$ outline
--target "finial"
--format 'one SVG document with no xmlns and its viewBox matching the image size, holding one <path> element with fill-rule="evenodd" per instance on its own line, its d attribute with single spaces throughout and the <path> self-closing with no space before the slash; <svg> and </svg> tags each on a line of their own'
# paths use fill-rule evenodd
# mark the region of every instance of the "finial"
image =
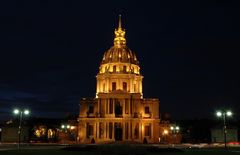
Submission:
<svg viewBox="0 0 240 155">
<path fill-rule="evenodd" d="M 125 32 L 124 28 L 123 30 L 122 27 L 121 23 L 122 25 L 121 20 L 121 14 L 119 14 L 119 19 L 118 28 L 115 29 L 114 34 L 115 32 L 114 45 L 119 47 L 123 45 L 126 45 Z"/>
<path fill-rule="evenodd" d="M 119 14 L 119 23 L 118 28 L 122 29 L 121 28 L 121 14 Z"/>
</svg>

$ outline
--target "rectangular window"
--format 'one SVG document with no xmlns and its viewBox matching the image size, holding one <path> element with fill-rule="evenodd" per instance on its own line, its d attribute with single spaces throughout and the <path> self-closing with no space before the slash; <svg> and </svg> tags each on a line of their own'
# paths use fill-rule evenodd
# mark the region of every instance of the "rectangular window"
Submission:
<svg viewBox="0 0 240 155">
<path fill-rule="evenodd" d="M 128 99 L 125 99 L 125 113 L 128 114 L 129 112 L 129 103 Z"/>
<path fill-rule="evenodd" d="M 126 68 L 128 67 L 124 66 L 123 67 L 123 72 L 126 73 L 127 71 L 126 72 L 127 69 Z"/>
<path fill-rule="evenodd" d="M 125 138 L 128 139 L 128 122 L 126 122 L 125 125 Z"/>
<path fill-rule="evenodd" d="M 145 136 L 147 136 L 151 137 L 151 125 L 149 124 L 150 125 L 145 125 L 145 129 L 144 127 L 145 132 Z"/>
<path fill-rule="evenodd" d="M 134 139 L 138 139 L 139 137 L 139 124 L 138 122 L 135 126 L 134 131 Z"/>
<path fill-rule="evenodd" d="M 115 91 L 116 89 L 116 82 L 112 82 L 112 91 Z"/>
<path fill-rule="evenodd" d="M 99 98 L 99 106 L 98 104 L 99 108 L 98 106 L 99 111 L 99 115 L 96 117 L 102 117 L 102 100 L 103 99 Z"/>
<path fill-rule="evenodd" d="M 89 137 L 93 135 L 93 125 L 90 125 L 88 122 L 87 125 L 87 138 L 91 138 Z"/>
<path fill-rule="evenodd" d="M 94 106 L 93 105 L 89 105 L 88 113 L 90 114 L 94 113 Z"/>
<path fill-rule="evenodd" d="M 123 82 L 123 90 L 126 91 L 127 91 L 127 83 L 125 82 Z"/>
<path fill-rule="evenodd" d="M 106 99 L 106 114 L 110 113 L 109 112 L 108 106 L 109 104 L 109 99 Z"/>
<path fill-rule="evenodd" d="M 113 72 L 116 72 L 116 66 L 113 66 Z"/>
<path fill-rule="evenodd" d="M 132 104 L 133 100 L 131 96 L 130 103 L 130 114 L 132 114 Z"/>
<path fill-rule="evenodd" d="M 145 109 L 145 114 L 150 114 L 149 107 L 150 106 L 146 106 Z"/>
<path fill-rule="evenodd" d="M 110 98 L 109 109 L 109 114 L 113 114 L 113 99 Z"/>
<path fill-rule="evenodd" d="M 113 123 L 111 123 L 113 122 L 109 123 L 109 139 L 112 139 L 112 135 Z"/>
</svg>

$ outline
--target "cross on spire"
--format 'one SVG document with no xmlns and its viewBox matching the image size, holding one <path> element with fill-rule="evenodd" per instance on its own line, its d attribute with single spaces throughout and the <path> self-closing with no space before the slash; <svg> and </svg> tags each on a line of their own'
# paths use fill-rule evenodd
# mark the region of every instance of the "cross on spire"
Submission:
<svg viewBox="0 0 240 155">
<path fill-rule="evenodd" d="M 119 19 L 118 28 L 121 29 L 121 14 L 119 14 Z"/>
</svg>

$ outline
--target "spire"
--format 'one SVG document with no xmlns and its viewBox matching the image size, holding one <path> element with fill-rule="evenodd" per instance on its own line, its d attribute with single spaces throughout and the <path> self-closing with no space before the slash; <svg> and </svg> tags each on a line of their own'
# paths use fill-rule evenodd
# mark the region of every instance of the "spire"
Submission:
<svg viewBox="0 0 240 155">
<path fill-rule="evenodd" d="M 116 29 L 115 30 L 114 46 L 120 47 L 124 45 L 126 45 L 125 32 L 125 31 L 122 27 L 121 14 L 119 14 L 118 28 Z"/>
<path fill-rule="evenodd" d="M 119 14 L 119 20 L 118 29 L 121 29 L 121 14 Z"/>
</svg>

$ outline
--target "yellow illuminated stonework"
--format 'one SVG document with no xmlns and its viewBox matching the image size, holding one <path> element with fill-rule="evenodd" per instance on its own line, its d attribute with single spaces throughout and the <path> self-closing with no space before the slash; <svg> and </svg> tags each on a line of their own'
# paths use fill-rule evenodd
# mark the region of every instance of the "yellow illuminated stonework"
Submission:
<svg viewBox="0 0 240 155">
<path fill-rule="evenodd" d="M 118 28 L 113 32 L 115 33 L 114 44 L 111 48 L 104 53 L 102 61 L 99 68 L 99 71 L 96 77 L 97 82 L 96 87 L 96 97 L 91 99 L 83 98 L 80 102 L 80 107 L 78 133 L 78 139 L 80 143 L 102 143 L 118 141 L 122 141 L 141 142 L 146 141 L 149 143 L 154 143 L 158 142 L 160 133 L 159 130 L 159 99 L 143 98 L 143 88 L 142 83 L 143 77 L 140 72 L 140 67 L 135 53 L 128 48 L 126 44 L 125 31 L 122 27 L 121 16 L 119 16 Z"/>
</svg>

